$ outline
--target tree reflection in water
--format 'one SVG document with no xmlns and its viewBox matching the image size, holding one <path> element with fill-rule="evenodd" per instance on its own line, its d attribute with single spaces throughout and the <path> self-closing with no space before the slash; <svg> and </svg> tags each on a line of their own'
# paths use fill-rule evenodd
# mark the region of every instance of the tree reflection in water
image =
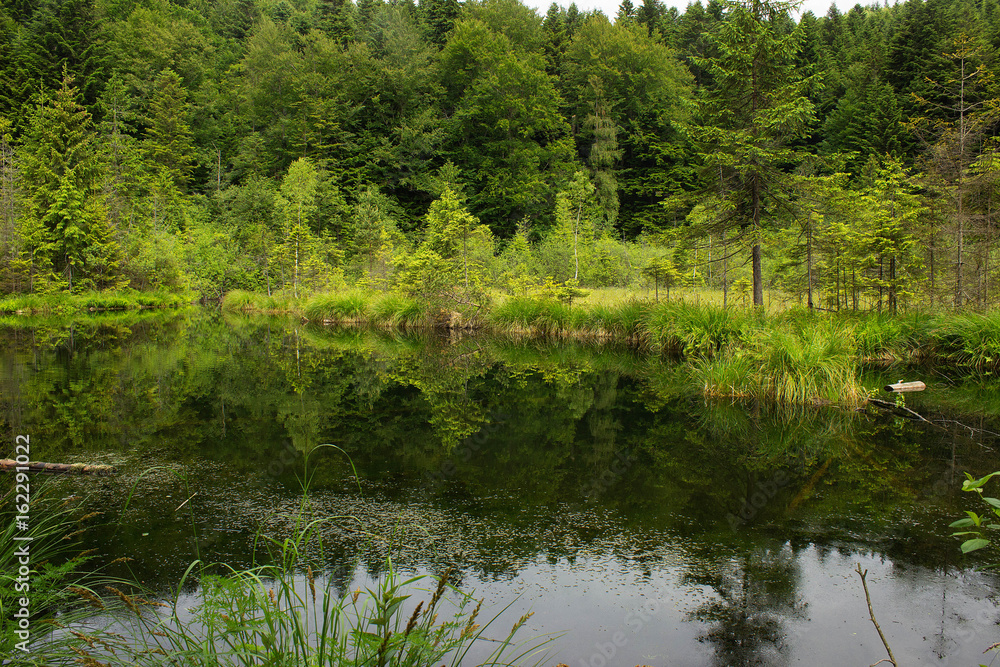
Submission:
<svg viewBox="0 0 1000 667">
<path fill-rule="evenodd" d="M 806 606 L 798 592 L 800 574 L 796 554 L 790 545 L 786 544 L 771 548 L 759 548 L 722 561 L 708 558 L 694 560 L 694 568 L 685 573 L 684 584 L 711 587 L 718 597 L 703 604 L 690 614 L 690 618 L 708 624 L 705 630 L 698 639 L 714 647 L 714 664 L 729 667 L 757 665 L 777 666 L 790 663 L 787 621 L 804 618 Z"/>
</svg>

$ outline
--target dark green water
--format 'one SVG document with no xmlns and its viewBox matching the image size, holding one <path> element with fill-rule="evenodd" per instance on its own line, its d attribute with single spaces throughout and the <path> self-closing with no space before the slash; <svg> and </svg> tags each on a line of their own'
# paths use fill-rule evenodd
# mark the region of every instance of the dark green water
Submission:
<svg viewBox="0 0 1000 667">
<path fill-rule="evenodd" d="M 166 592 L 197 554 L 189 510 L 194 514 L 200 553 L 206 559 L 248 564 L 253 533 L 283 534 L 298 503 L 303 458 L 308 453 L 316 508 L 332 519 L 326 537 L 334 547 L 327 574 L 345 592 L 382 575 L 388 558 L 405 571 L 436 573 L 457 566 L 461 583 L 502 613 L 500 628 L 532 609 L 526 633 L 561 632 L 552 665 L 869 665 L 885 655 L 868 615 L 854 563 L 867 567 L 877 614 L 901 664 L 976 665 L 1000 634 L 995 578 L 977 572 L 946 527 L 974 500 L 959 491 L 963 471 L 981 474 L 1000 468 L 996 438 L 965 426 L 1000 432 L 998 392 L 989 380 L 963 381 L 932 371 L 871 373 L 868 385 L 923 374 L 931 389 L 907 404 L 944 423 L 930 426 L 878 415 L 829 408 L 789 409 L 705 401 L 687 387 L 682 366 L 620 348 L 338 331 L 276 319 L 228 319 L 207 312 L 0 327 L 0 419 L 5 433 L 29 433 L 35 460 L 113 463 L 120 475 L 84 483 L 109 520 L 87 537 L 107 561 L 127 554 L 135 576 Z M 138 475 L 144 475 L 127 511 L 123 501 Z"/>
</svg>

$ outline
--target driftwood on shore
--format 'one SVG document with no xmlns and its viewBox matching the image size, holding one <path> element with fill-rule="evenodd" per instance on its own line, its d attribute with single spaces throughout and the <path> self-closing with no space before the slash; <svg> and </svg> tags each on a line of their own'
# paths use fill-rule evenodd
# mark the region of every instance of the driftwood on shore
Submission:
<svg viewBox="0 0 1000 667">
<path fill-rule="evenodd" d="M 73 464 L 49 463 L 32 461 L 24 463 L 20 463 L 13 459 L 0 459 L 0 471 L 19 471 L 18 469 L 27 469 L 20 471 L 36 473 L 71 474 L 85 474 L 101 476 L 107 476 L 114 473 L 114 467 L 107 465 L 95 465 L 79 463 Z"/>
</svg>

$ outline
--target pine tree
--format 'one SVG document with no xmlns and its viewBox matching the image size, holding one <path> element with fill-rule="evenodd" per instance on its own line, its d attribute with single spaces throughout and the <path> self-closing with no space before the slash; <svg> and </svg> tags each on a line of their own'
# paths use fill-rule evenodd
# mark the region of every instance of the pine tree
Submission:
<svg viewBox="0 0 1000 667">
<path fill-rule="evenodd" d="M 963 32 L 952 42 L 951 47 L 943 56 L 951 65 L 951 73 L 940 79 L 928 79 L 925 85 L 933 94 L 913 97 L 922 105 L 926 115 L 912 119 L 908 126 L 930 144 L 925 164 L 949 196 L 955 232 L 955 268 L 954 307 L 961 307 L 965 301 L 965 255 L 969 213 L 966 202 L 969 195 L 968 170 L 976 158 L 976 150 L 982 137 L 991 130 L 1000 111 L 1000 102 L 992 94 L 993 73 L 984 62 L 990 54 L 983 43 Z"/>
<path fill-rule="evenodd" d="M 434 44 L 440 47 L 444 45 L 447 40 L 447 36 L 451 31 L 460 14 L 460 8 L 457 0 L 427 0 L 420 3 L 423 20 L 427 27 L 429 39 Z"/>
<path fill-rule="evenodd" d="M 347 0 L 320 0 L 316 7 L 316 25 L 335 42 L 344 46 L 353 38 L 352 15 L 354 7 L 353 3 Z"/>
<path fill-rule="evenodd" d="M 622 0 L 617 12 L 614 24 L 623 26 L 627 25 L 635 21 L 636 17 L 636 10 L 631 0 Z"/>
<path fill-rule="evenodd" d="M 10 121 L 5 116 L 0 116 L 0 293 L 20 291 L 16 263 L 20 258 L 22 239 L 17 224 L 20 206 L 20 171 L 16 161 L 11 131 L 12 127 Z"/>
<path fill-rule="evenodd" d="M 446 188 L 441 197 L 432 203 L 428 212 L 426 237 L 424 245 L 445 260 L 456 258 L 461 254 L 463 280 L 467 291 L 469 287 L 469 249 L 468 244 L 470 235 L 479 223 L 479 219 L 466 210 L 457 196 L 450 188 Z"/>
<path fill-rule="evenodd" d="M 723 229 L 738 228 L 742 239 L 750 244 L 753 280 L 753 304 L 763 306 L 762 245 L 764 224 L 788 198 L 780 184 L 786 179 L 782 166 L 795 162 L 795 152 L 787 144 L 804 135 L 813 115 L 813 106 L 805 94 L 808 82 L 796 69 L 794 61 L 798 46 L 798 34 L 779 29 L 794 5 L 784 1 L 752 0 L 748 3 L 727 2 L 727 19 L 718 24 L 712 38 L 719 55 L 711 60 L 698 62 L 713 76 L 714 86 L 701 97 L 701 112 L 709 125 L 692 128 L 691 134 L 701 146 L 705 172 L 713 191 L 725 190 L 726 210 L 717 225 Z"/>
</svg>

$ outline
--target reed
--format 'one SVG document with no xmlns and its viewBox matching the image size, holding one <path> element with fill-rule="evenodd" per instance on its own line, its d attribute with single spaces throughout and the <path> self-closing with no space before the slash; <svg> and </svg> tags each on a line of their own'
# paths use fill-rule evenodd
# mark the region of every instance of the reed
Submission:
<svg viewBox="0 0 1000 667">
<path fill-rule="evenodd" d="M 98 570 L 87 570 L 92 556 L 83 551 L 78 538 L 96 515 L 84 513 L 81 498 L 67 496 L 54 479 L 39 481 L 38 476 L 30 476 L 31 498 L 30 518 L 27 531 L 16 530 L 14 485 L 0 500 L 0 543 L 6 545 L 0 554 L 0 664 L 33 665 L 76 665 L 79 655 L 72 649 L 77 639 L 70 631 L 90 633 L 95 615 L 109 614 L 121 608 L 118 599 L 102 600 L 101 592 L 106 586 L 121 587 L 124 583 L 106 576 Z M 20 622 L 14 615 L 20 609 L 19 598 L 30 599 L 29 652 L 24 652 L 16 646 L 23 639 L 16 635 Z M 29 574 L 18 581 L 21 563 L 15 547 L 29 545 Z M 28 589 L 18 589 L 18 583 L 29 585 Z M 15 542 L 15 537 L 31 539 Z"/>
</svg>

